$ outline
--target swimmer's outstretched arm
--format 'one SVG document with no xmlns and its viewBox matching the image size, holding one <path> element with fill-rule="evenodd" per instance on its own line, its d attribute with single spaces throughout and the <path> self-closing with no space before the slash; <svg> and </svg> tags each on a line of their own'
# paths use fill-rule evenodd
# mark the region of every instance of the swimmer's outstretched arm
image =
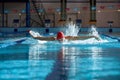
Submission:
<svg viewBox="0 0 120 80">
<path fill-rule="evenodd" d="M 47 41 L 53 41 L 57 39 L 54 37 L 47 37 L 39 36 L 35 36 L 30 32 L 29 32 L 31 36 L 35 39 Z"/>
<path fill-rule="evenodd" d="M 36 37 L 32 37 L 35 39 L 47 41 L 52 41 L 56 40 L 55 37 L 43 37 L 40 36 Z"/>
<path fill-rule="evenodd" d="M 94 36 L 66 36 L 65 38 L 69 40 L 83 40 L 91 38 L 95 38 L 96 40 L 100 40 L 98 37 Z"/>
</svg>

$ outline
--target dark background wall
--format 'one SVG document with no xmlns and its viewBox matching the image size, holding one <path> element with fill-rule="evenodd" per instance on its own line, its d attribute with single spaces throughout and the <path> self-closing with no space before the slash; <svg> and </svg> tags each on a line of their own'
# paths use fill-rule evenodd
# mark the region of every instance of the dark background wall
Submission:
<svg viewBox="0 0 120 80">
<path fill-rule="evenodd" d="M 97 27 L 108 27 L 108 23 L 106 22 L 111 21 L 115 22 L 113 24 L 114 27 L 120 27 L 120 1 L 118 0 L 97 0 L 96 7 L 97 5 L 96 11 L 97 23 Z M 74 21 L 77 19 L 81 19 L 82 21 L 82 27 L 87 27 L 89 26 L 90 14 L 89 7 L 90 9 L 89 5 L 90 6 L 89 4 L 89 0 L 68 0 L 67 7 L 67 19 L 72 18 L 73 22 Z M 25 3 L 15 2 L 10 2 L 12 3 L 7 2 L 6 4 L 5 2 L 5 10 L 8 11 L 8 17 L 5 17 L 4 24 L 5 22 L 5 25 L 10 27 L 14 26 L 13 21 L 15 19 L 20 19 L 20 23 L 19 26 L 25 26 L 25 16 L 26 16 L 23 11 L 24 11 L 25 7 Z M 57 24 L 60 19 L 60 12 L 56 10 L 60 8 L 60 0 L 41 0 L 42 2 L 42 5 L 41 3 L 39 0 L 37 0 L 37 4 L 36 2 L 38 8 L 41 8 L 41 5 L 44 7 L 48 16 L 49 17 L 45 17 L 51 19 L 51 26 L 60 26 Z M 36 23 L 39 22 L 38 16 L 37 15 L 32 4 L 31 5 L 31 18 L 35 20 L 36 21 L 38 22 L 32 22 L 31 20 L 32 26 L 38 26 L 40 25 Z M 1 25 L 1 18 L 2 18 L 1 14 L 0 15 L 0 27 Z M 1 10 L 1 7 L 2 3 L 0 3 L 0 14 L 1 12 L 2 14 Z M 6 24 L 6 19 L 8 22 L 8 24 Z"/>
</svg>

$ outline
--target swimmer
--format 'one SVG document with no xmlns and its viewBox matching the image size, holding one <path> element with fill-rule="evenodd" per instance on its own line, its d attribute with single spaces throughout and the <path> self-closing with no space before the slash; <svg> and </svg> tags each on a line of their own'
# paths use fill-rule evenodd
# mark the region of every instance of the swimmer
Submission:
<svg viewBox="0 0 120 80">
<path fill-rule="evenodd" d="M 53 37 L 46 37 L 38 35 L 39 36 L 35 36 L 31 33 L 33 33 L 33 31 L 29 31 L 30 35 L 35 39 L 47 41 L 55 41 L 56 40 L 60 42 L 64 42 L 66 40 L 70 41 L 71 40 L 83 40 L 91 38 L 95 38 L 95 39 L 99 40 L 99 38 L 95 36 L 65 36 L 63 32 L 58 32 L 56 36 L 56 37 L 51 36 Z"/>
</svg>

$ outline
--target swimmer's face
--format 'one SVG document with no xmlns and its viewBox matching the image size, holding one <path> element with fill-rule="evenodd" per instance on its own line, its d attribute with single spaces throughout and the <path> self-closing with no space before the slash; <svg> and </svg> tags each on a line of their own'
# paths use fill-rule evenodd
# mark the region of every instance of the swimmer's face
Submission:
<svg viewBox="0 0 120 80">
<path fill-rule="evenodd" d="M 64 38 L 62 38 L 60 39 L 57 40 L 61 43 L 64 42 Z"/>
</svg>

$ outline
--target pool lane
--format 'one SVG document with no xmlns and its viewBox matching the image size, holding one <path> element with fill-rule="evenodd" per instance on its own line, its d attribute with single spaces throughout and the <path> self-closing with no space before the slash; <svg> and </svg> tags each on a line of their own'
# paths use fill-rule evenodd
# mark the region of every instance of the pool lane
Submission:
<svg viewBox="0 0 120 80">
<path fill-rule="evenodd" d="M 118 40 L 116 41 L 120 42 L 120 33 L 105 33 L 107 34 L 102 34 L 102 35 L 110 38 L 113 39 Z"/>
</svg>

